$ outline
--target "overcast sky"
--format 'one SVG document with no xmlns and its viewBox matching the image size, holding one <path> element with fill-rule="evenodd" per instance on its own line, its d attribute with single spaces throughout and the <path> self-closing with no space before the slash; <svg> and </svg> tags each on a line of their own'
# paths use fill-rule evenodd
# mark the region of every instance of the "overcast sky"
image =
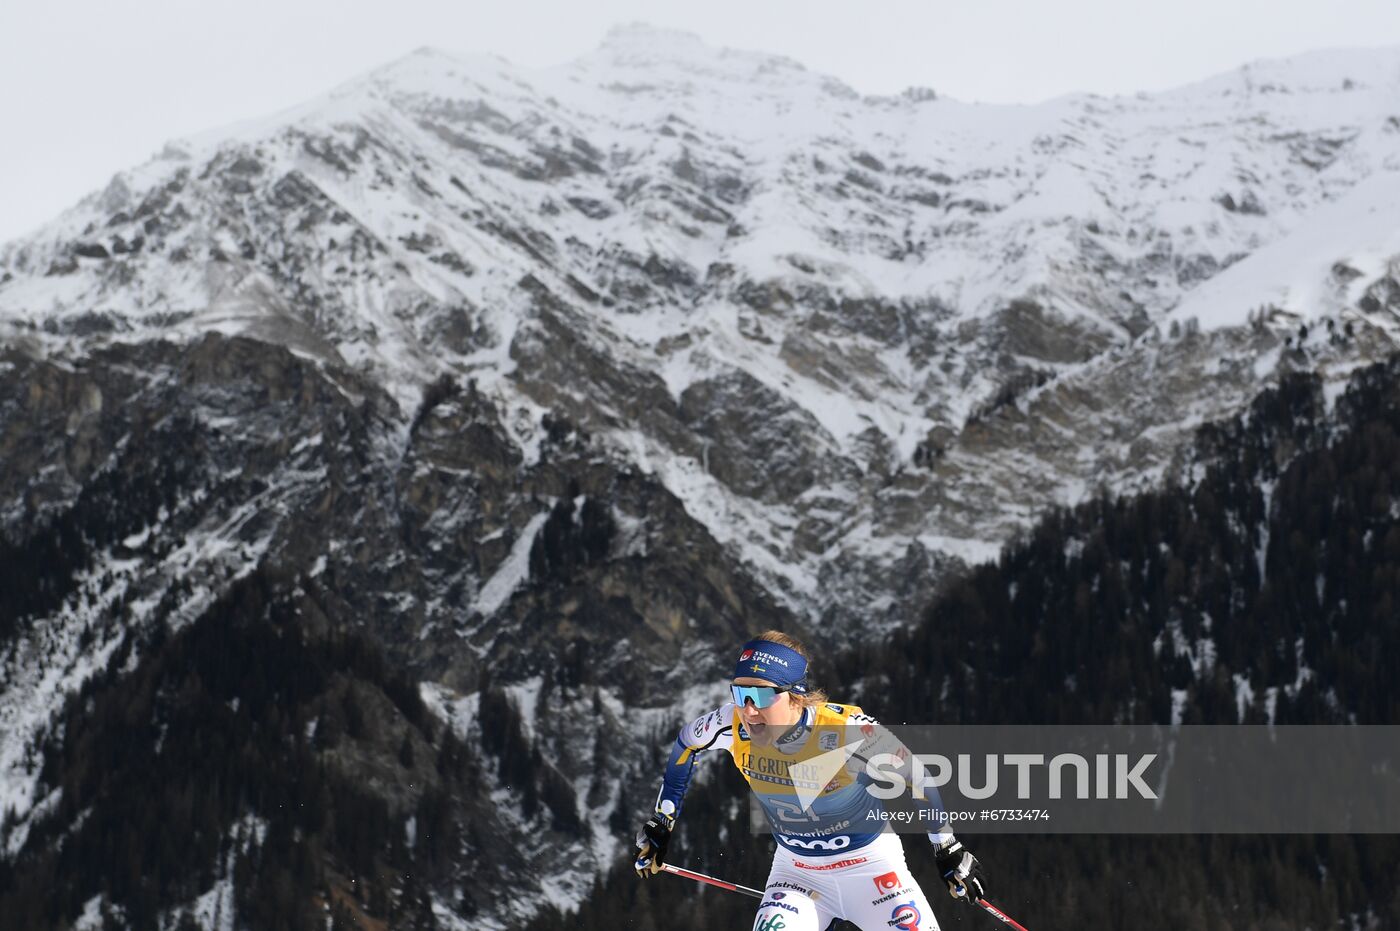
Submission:
<svg viewBox="0 0 1400 931">
<path fill-rule="evenodd" d="M 1320 48 L 1400 46 L 1400 0 L 1053 0 L 924 0 L 685 0 L 457 0 L 62 0 L 0 0 L 0 242 L 21 235 L 160 149 L 166 140 L 283 109 L 426 44 L 452 51 L 491 51 L 529 68 L 565 62 L 595 47 L 613 24 L 640 21 L 692 31 L 712 45 L 776 52 L 838 77 L 863 93 L 892 93 L 917 84 L 969 102 L 1034 102 L 1068 92 L 1130 93 L 1176 86 L 1256 60 Z"/>
</svg>

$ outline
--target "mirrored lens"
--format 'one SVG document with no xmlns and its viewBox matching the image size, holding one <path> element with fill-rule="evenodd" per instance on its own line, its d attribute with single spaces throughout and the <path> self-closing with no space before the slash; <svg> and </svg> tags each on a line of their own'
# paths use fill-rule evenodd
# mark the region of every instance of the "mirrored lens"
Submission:
<svg viewBox="0 0 1400 931">
<path fill-rule="evenodd" d="M 731 686 L 735 703 L 741 707 L 749 700 L 753 701 L 754 705 L 760 709 L 768 707 L 776 701 L 779 689 L 769 686 L 736 686 Z"/>
</svg>

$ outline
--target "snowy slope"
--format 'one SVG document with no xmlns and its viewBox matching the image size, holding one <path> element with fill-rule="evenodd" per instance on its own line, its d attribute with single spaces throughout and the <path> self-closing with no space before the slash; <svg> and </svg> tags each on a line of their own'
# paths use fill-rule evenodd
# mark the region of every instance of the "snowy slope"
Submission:
<svg viewBox="0 0 1400 931">
<path fill-rule="evenodd" d="M 924 92 L 874 98 L 771 54 L 711 48 L 686 35 L 633 26 L 616 29 L 597 51 L 565 66 L 531 72 L 497 58 L 424 49 L 275 116 L 173 144 L 0 256 L 0 318 L 15 336 L 73 355 L 113 340 L 188 339 L 213 329 L 278 342 L 311 359 L 364 372 L 386 387 L 408 418 L 424 385 L 446 371 L 470 377 L 494 399 L 522 449 L 535 449 L 546 409 L 587 425 L 616 455 L 654 473 L 788 605 L 807 612 L 859 610 L 897 574 L 985 557 L 1048 504 L 1159 479 L 1191 425 L 1228 411 L 1273 376 L 1279 339 L 1259 341 L 1254 375 L 1223 391 L 1211 339 L 1185 353 L 1182 364 L 1206 374 L 1165 405 L 1153 379 L 1128 379 L 1112 443 L 1102 435 L 1103 404 L 1064 400 L 1102 395 L 1094 380 L 1142 365 L 1153 328 L 1193 318 L 1213 330 L 1268 302 L 1301 316 L 1336 315 L 1378 286 L 1397 247 L 1386 219 L 1400 157 L 1400 49 L 1328 52 L 1257 64 L 1164 94 L 1111 98 L 1075 94 L 1031 106 L 976 106 Z M 1332 285 L 1331 266 L 1351 255 L 1346 286 Z M 1026 416 L 1034 403 L 1058 405 L 1060 419 Z M 1386 338 L 1358 340 L 1354 353 L 1385 352 Z"/>
<path fill-rule="evenodd" d="M 1294 234 L 1261 249 L 1196 289 L 1170 313 L 1168 320 L 1183 321 L 1194 319 L 1207 329 L 1248 325 L 1248 312 L 1264 306 L 1306 322 L 1329 315 L 1341 316 L 1358 308 L 1368 286 L 1394 271 L 1393 266 L 1400 254 L 1400 166 L 1374 174 L 1343 195 L 1315 211 Z M 1396 319 L 1379 321 L 1394 330 Z"/>
</svg>

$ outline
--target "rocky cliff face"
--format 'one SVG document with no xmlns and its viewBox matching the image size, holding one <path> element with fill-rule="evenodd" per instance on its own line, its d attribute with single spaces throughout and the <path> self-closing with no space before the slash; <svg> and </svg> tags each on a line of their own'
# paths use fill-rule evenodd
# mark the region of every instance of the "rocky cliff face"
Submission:
<svg viewBox="0 0 1400 931">
<path fill-rule="evenodd" d="M 907 624 L 958 569 L 986 558 L 1050 507 L 1180 477 L 1194 428 L 1239 410 L 1283 373 L 1306 368 L 1333 382 L 1396 345 L 1400 243 L 1387 219 L 1400 204 L 1400 59 L 1393 51 L 1308 56 L 1252 67 L 1156 97 L 1067 97 L 1032 107 L 976 107 L 923 92 L 873 99 L 779 57 L 707 48 L 687 36 L 626 28 L 577 63 L 544 72 L 424 50 L 273 119 L 169 146 L 30 238 L 0 248 L 0 533 L 16 575 L 4 622 L 0 804 L 15 811 L 4 840 L 12 855 L 57 801 L 35 762 L 63 700 L 114 657 L 137 669 L 140 635 L 194 624 L 235 580 L 262 569 L 310 591 L 329 625 L 364 629 L 469 743 L 483 738 L 477 716 L 484 672 L 519 706 L 529 738 L 550 754 L 589 761 L 571 782 L 581 810 L 629 819 L 653 774 L 599 751 L 583 720 L 616 737 L 664 725 L 706 701 L 727 650 L 752 629 L 781 624 L 830 643 Z M 577 868 L 556 896 L 568 901 L 618 840 L 561 829 L 545 848 Z M 525 914 L 501 898 L 473 920 Z"/>
<path fill-rule="evenodd" d="M 472 384 L 436 383 L 409 417 L 379 387 L 352 373 L 322 368 L 276 345 L 214 334 L 184 346 L 159 341 L 112 345 L 72 366 L 14 351 L 7 357 L 6 480 L 21 502 L 17 537 L 5 547 L 4 753 L 8 851 L 22 853 L 31 829 L 60 808 L 61 787 L 38 761 L 65 737 L 50 716 L 91 677 L 161 663 L 166 638 L 202 620 L 224 591 L 251 572 L 274 573 L 304 600 L 305 628 L 361 631 L 382 648 L 389 664 L 436 684 L 429 695 L 477 694 L 486 675 L 515 687 L 517 702 L 543 700 L 562 714 L 526 714 L 532 740 L 565 758 L 571 779 L 586 765 L 603 795 L 592 806 L 601 818 L 631 800 L 604 785 L 636 786 L 629 760 L 600 755 L 595 741 L 621 738 L 636 725 L 629 710 L 723 673 L 715 649 L 766 625 L 803 626 L 771 599 L 654 478 L 600 455 L 584 433 L 553 416 L 528 461 L 501 427 L 499 413 Z M 366 746 L 330 755 L 328 765 L 374 785 L 406 818 L 420 799 L 417 792 L 400 793 L 393 761 L 397 716 L 388 711 L 366 729 Z M 462 818 L 484 825 L 510 821 L 487 796 L 468 800 Z M 476 714 L 442 698 L 444 716 L 459 714 L 463 738 L 481 740 Z M 555 850 L 561 864 L 578 854 Z M 555 848 L 542 836 L 537 853 Z"/>
</svg>

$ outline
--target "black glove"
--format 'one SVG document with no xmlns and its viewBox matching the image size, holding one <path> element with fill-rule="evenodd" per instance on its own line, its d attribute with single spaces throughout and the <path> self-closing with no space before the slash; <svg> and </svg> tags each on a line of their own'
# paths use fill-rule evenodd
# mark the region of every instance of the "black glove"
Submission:
<svg viewBox="0 0 1400 931">
<path fill-rule="evenodd" d="M 950 837 L 935 851 L 935 860 L 936 868 L 947 884 L 952 897 L 966 901 L 977 901 L 986 897 L 986 893 L 979 861 L 955 838 Z"/>
<path fill-rule="evenodd" d="M 646 878 L 661 871 L 675 820 L 672 816 L 662 812 L 656 812 L 643 826 L 636 836 L 635 844 L 639 850 L 633 867 L 641 878 Z"/>
</svg>

